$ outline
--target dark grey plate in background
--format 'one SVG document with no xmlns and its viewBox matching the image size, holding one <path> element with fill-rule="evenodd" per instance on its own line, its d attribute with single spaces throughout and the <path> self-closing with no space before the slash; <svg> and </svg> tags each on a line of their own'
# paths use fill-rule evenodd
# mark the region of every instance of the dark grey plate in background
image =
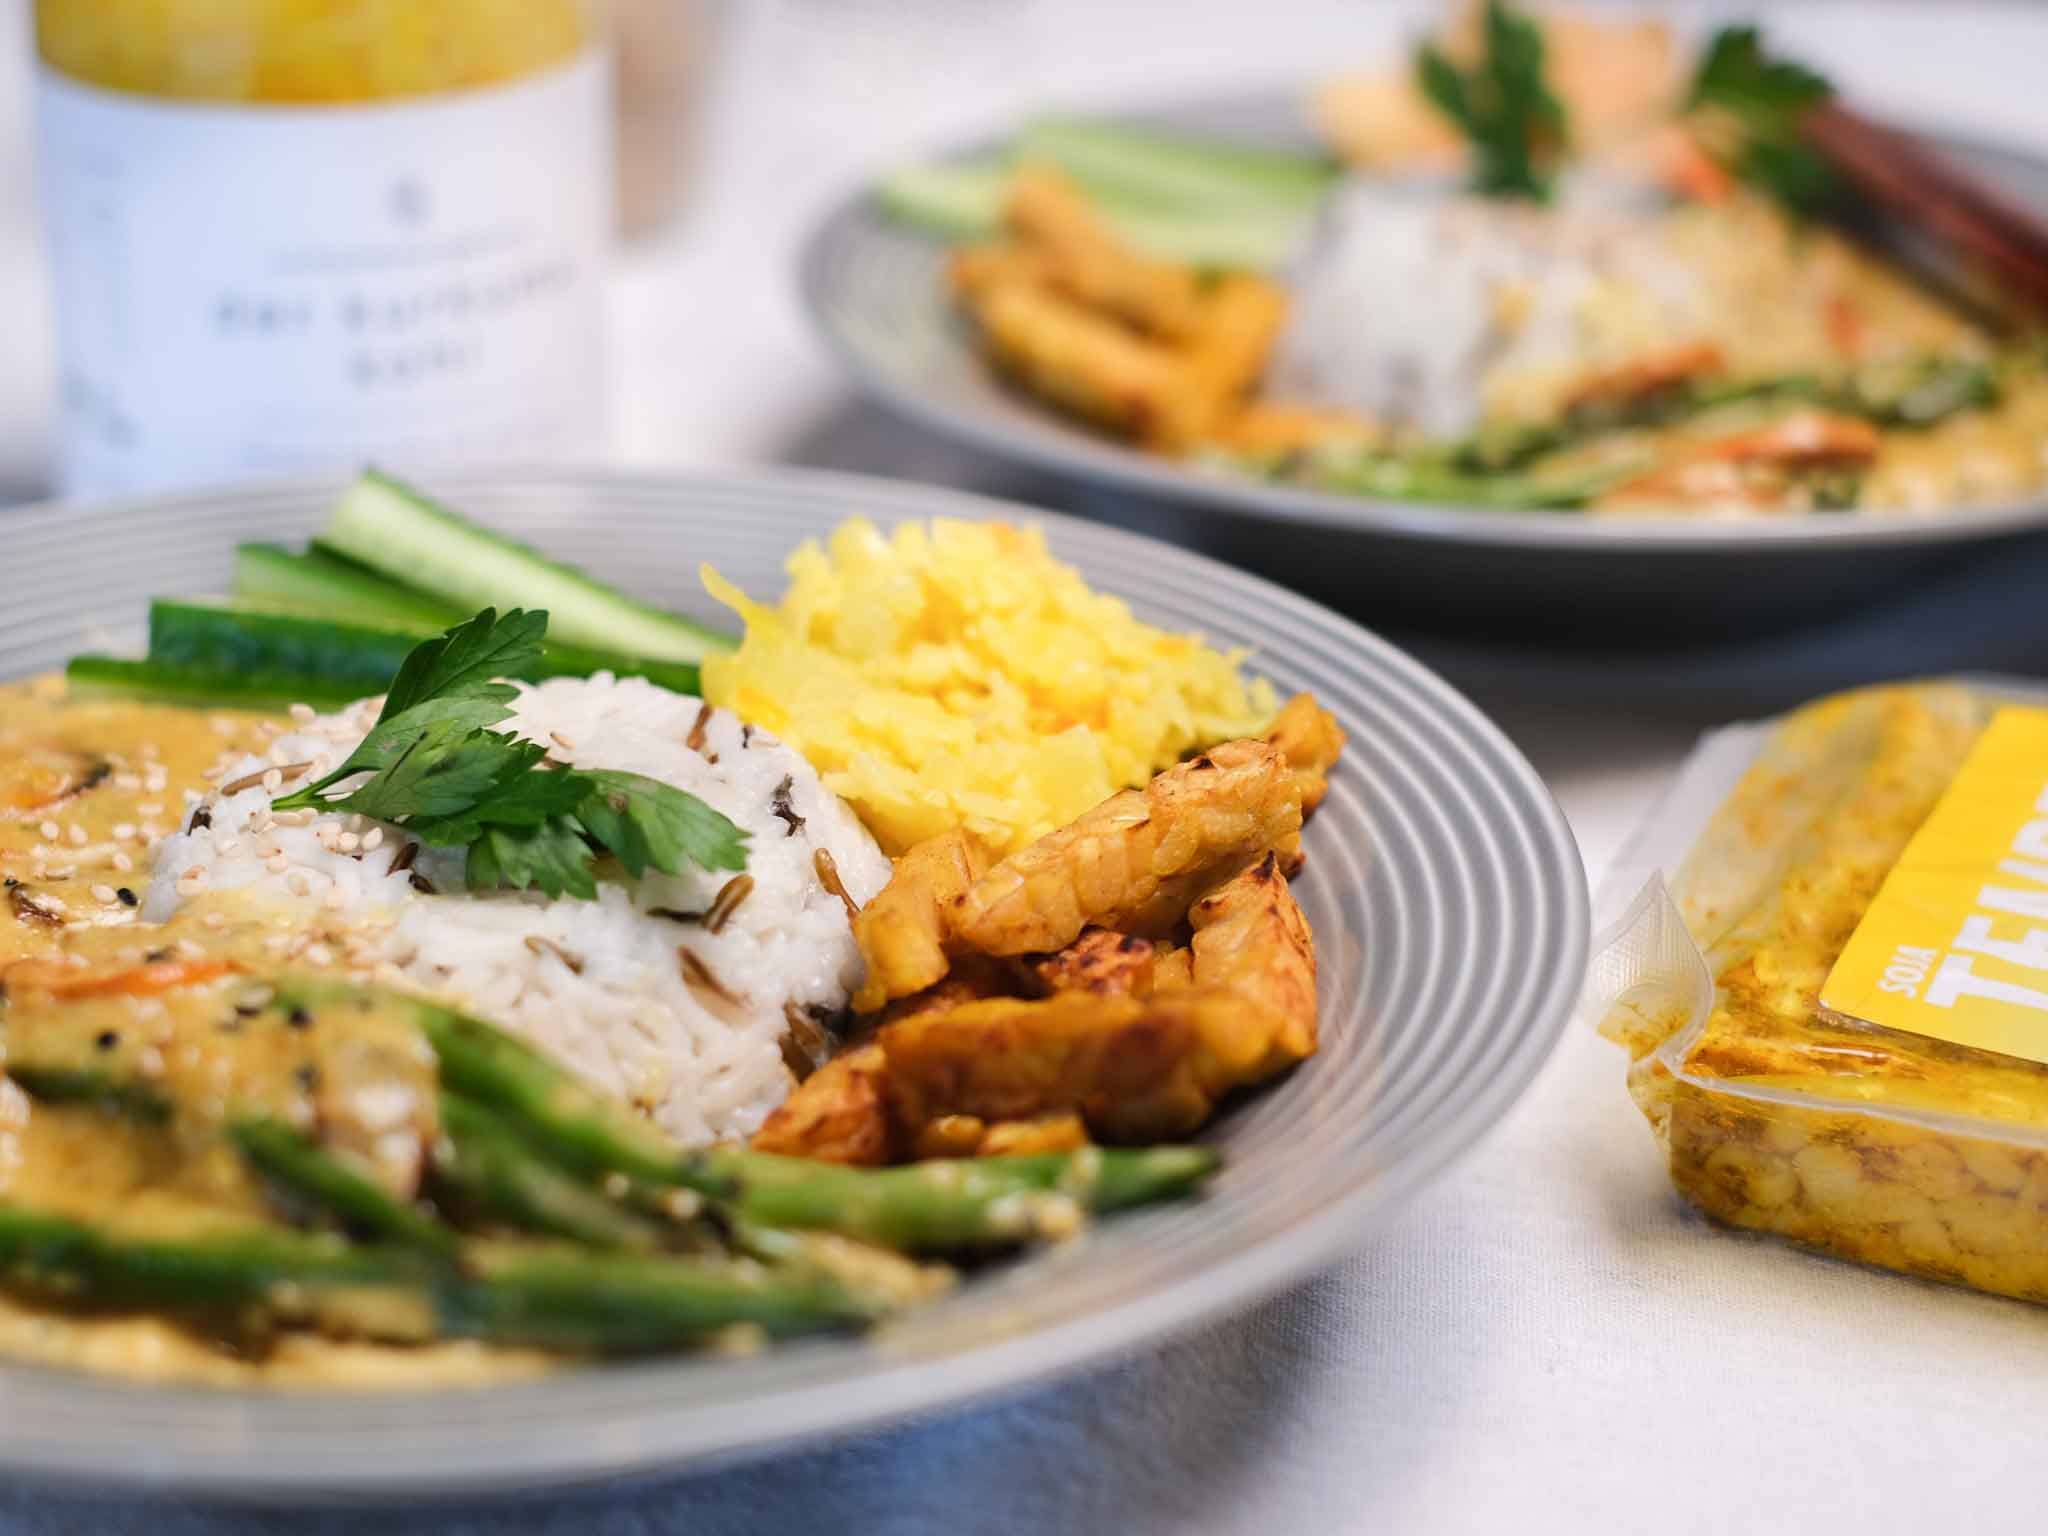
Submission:
<svg viewBox="0 0 2048 1536">
<path fill-rule="evenodd" d="M 1310 1063 L 1210 1128 L 1229 1160 L 1209 1199 L 1108 1223 L 1074 1243 L 977 1279 L 954 1298 L 868 1340 L 801 1343 L 750 1359 L 669 1360 L 578 1370 L 541 1383 L 417 1395 L 279 1395 L 134 1386 L 52 1371 L 0 1366 L 0 1466 L 11 1475 L 202 1489 L 250 1499 L 354 1498 L 530 1488 L 699 1464 L 1022 1385 L 1236 1308 L 1331 1261 L 1498 1121 L 1543 1063 L 1578 990 L 1588 938 L 1584 877 L 1570 833 L 1542 784 L 1495 728 L 1421 665 L 1338 616 L 1254 578 L 1127 533 L 949 492 L 825 474 L 644 476 L 547 472 L 441 477 L 431 483 L 456 506 L 656 601 L 717 619 L 696 578 L 705 559 L 758 595 L 778 593 L 788 552 L 846 518 L 1008 517 L 1042 522 L 1057 553 L 1150 619 L 1250 650 L 1252 666 L 1286 690 L 1312 688 L 1350 731 L 1351 745 L 1308 837 L 1309 865 L 1297 888 L 1319 938 L 1323 1047 Z M 138 632 L 149 595 L 221 590 L 237 540 L 301 540 L 318 525 L 339 486 L 313 483 L 86 508 L 42 507 L 8 514 L 0 560 L 0 679 L 58 666 L 74 651 Z"/>
<path fill-rule="evenodd" d="M 1004 386 L 981 360 L 943 291 L 943 244 L 887 220 L 864 187 L 832 210 L 805 245 L 800 268 L 802 297 L 815 326 L 861 388 L 908 419 L 979 449 L 1055 472 L 1074 483 L 1088 512 L 1159 529 L 1343 607 L 1464 631 L 1571 633 L 1596 642 L 1652 643 L 1742 632 L 1757 625 L 1795 623 L 1844 606 L 1937 563 L 1987 554 L 1984 545 L 2048 528 L 2048 498 L 1913 519 L 1822 514 L 1753 522 L 1595 519 L 1573 514 L 1523 514 L 1376 500 L 1281 486 L 1164 460 L 1089 431 Z M 1135 122 L 1262 143 L 1307 147 L 1298 90 L 1204 100 L 1129 116 Z M 2048 160 L 1935 137 L 1931 143 L 2026 206 L 2048 210 Z"/>
</svg>

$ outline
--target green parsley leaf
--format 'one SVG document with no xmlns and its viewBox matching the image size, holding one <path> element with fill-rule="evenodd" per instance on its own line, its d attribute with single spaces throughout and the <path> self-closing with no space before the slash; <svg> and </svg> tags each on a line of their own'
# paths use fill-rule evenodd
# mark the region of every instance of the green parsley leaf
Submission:
<svg viewBox="0 0 2048 1536">
<path fill-rule="evenodd" d="M 1848 196 L 1842 180 L 1827 158 L 1800 137 L 1800 121 L 1809 111 L 1832 98 L 1834 89 L 1825 78 L 1797 62 L 1768 55 L 1755 26 L 1730 26 L 1716 33 L 1705 51 L 1688 96 L 1687 116 L 1701 145 L 1729 171 L 1799 213 L 1813 215 L 1837 210 Z"/>
<path fill-rule="evenodd" d="M 413 747 L 355 791 L 330 805 L 382 820 L 430 824 L 439 818 L 459 817 L 491 799 L 532 772 L 546 752 L 541 747 L 510 737 L 444 722 L 429 728 Z M 452 846 L 458 839 L 436 839 Z"/>
<path fill-rule="evenodd" d="M 468 848 L 464 879 L 472 889 L 538 889 L 552 898 L 568 894 L 586 900 L 596 898 L 597 890 L 591 867 L 591 852 L 574 821 L 558 818 L 530 827 L 495 826 L 486 828 Z"/>
<path fill-rule="evenodd" d="M 1472 189 L 1486 196 L 1516 196 L 1546 202 L 1567 139 L 1565 110 L 1544 79 L 1545 45 L 1538 23 L 1497 0 L 1489 0 L 1484 13 L 1484 48 L 1479 64 L 1467 73 L 1431 44 L 1423 44 L 1416 56 L 1418 82 L 1425 97 L 1464 132 L 1473 150 Z"/>
<path fill-rule="evenodd" d="M 651 868 L 675 875 L 691 862 L 711 871 L 744 869 L 746 833 L 695 796 L 640 774 L 553 768 L 543 746 L 491 728 L 509 717 L 516 690 L 493 679 L 534 659 L 546 631 L 546 613 L 514 610 L 500 618 L 489 608 L 445 635 L 415 648 L 399 671 L 378 721 L 342 766 L 275 804 L 276 809 L 345 809 L 399 825 L 425 845 L 466 848 L 465 877 L 471 888 L 539 889 L 547 894 L 595 898 L 594 859 L 602 852 L 613 856 L 637 878 Z M 352 790 L 331 797 L 326 791 L 351 778 L 363 778 Z"/>
<path fill-rule="evenodd" d="M 708 870 L 743 870 L 746 866 L 746 833 L 696 797 L 640 774 L 600 770 L 585 773 L 595 792 L 578 810 L 578 818 L 590 835 L 637 878 L 650 867 L 673 873 L 686 860 Z"/>
<path fill-rule="evenodd" d="M 522 769 L 519 775 L 465 810 L 434 818 L 415 817 L 407 823 L 407 830 L 426 843 L 442 846 L 462 846 L 479 837 L 485 827 L 530 828 L 558 818 L 572 818 L 593 791 L 587 776 L 573 772 L 527 772 Z"/>
<path fill-rule="evenodd" d="M 549 620 L 546 611 L 509 610 L 501 620 L 492 608 L 485 609 L 441 637 L 423 643 L 409 653 L 388 691 L 378 723 L 383 723 L 428 700 L 479 697 L 510 703 L 517 690 L 494 679 L 514 674 L 538 661 Z"/>
</svg>

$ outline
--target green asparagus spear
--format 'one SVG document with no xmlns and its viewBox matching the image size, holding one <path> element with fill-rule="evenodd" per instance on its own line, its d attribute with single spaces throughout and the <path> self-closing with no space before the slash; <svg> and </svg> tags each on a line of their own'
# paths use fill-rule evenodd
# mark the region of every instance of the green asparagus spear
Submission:
<svg viewBox="0 0 2048 1536">
<path fill-rule="evenodd" d="M 628 1209 L 532 1154 L 495 1116 L 458 1094 L 444 1094 L 439 1101 L 442 1135 L 434 1153 L 433 1174 L 437 1195 L 463 1213 L 494 1219 L 515 1228 L 583 1243 L 596 1248 L 650 1251 L 663 1247 L 667 1236 L 661 1223 Z"/>
<path fill-rule="evenodd" d="M 887 1310 L 887 1298 L 843 1283 L 817 1266 L 770 1267 L 751 1260 L 704 1260 L 592 1254 L 568 1246 L 479 1243 L 463 1248 L 458 1266 L 433 1265 L 402 1249 L 260 1226 L 204 1230 L 185 1235 L 126 1235 L 70 1218 L 0 1202 L 0 1275 L 39 1292 L 93 1305 L 219 1315 L 256 1308 L 286 1319 L 320 1321 L 346 1332 L 408 1342 L 439 1336 L 596 1353 L 667 1348 L 694 1342 L 736 1324 L 752 1324 L 776 1336 L 866 1326 Z"/>
<path fill-rule="evenodd" d="M 247 1225 L 179 1235 L 124 1236 L 79 1220 L 0 1201 L 0 1274 L 40 1290 L 95 1304 L 221 1311 L 252 1306 L 297 1313 L 324 1293 L 339 1290 L 379 1291 L 413 1284 L 417 1266 L 406 1254 L 354 1245 L 333 1234 L 306 1234 L 282 1228 Z"/>
<path fill-rule="evenodd" d="M 441 1258 L 452 1258 L 456 1248 L 456 1234 L 422 1210 L 390 1192 L 379 1181 L 348 1166 L 342 1157 L 278 1121 L 261 1117 L 241 1117 L 228 1122 L 227 1135 L 251 1166 L 274 1183 L 339 1218 L 348 1228 Z"/>
<path fill-rule="evenodd" d="M 1193 1145 L 1133 1150 L 1088 1148 L 1072 1153 L 929 1161 L 888 1169 L 859 1168 L 737 1150 L 717 1150 L 707 1155 L 711 1166 L 738 1185 L 732 1206 L 744 1218 L 770 1228 L 823 1229 L 905 1251 L 926 1252 L 1005 1246 L 1069 1233 L 1081 1212 L 1101 1212 L 1188 1195 L 1213 1174 L 1221 1161 L 1214 1151 Z"/>
<path fill-rule="evenodd" d="M 151 1088 L 98 1066 L 76 1066 L 12 1059 L 6 1062 L 6 1075 L 30 1096 L 52 1102 L 98 1104 L 127 1118 L 151 1124 L 163 1124 L 173 1116 L 170 1104 Z"/>
<path fill-rule="evenodd" d="M 438 1057 L 443 1085 L 502 1117 L 553 1162 L 587 1179 L 617 1172 L 644 1183 L 717 1197 L 731 1193 L 729 1183 L 709 1170 L 702 1157 L 679 1151 L 654 1129 L 582 1084 L 519 1040 L 476 1020 L 424 1002 L 417 1004 L 421 1026 Z"/>
<path fill-rule="evenodd" d="M 442 1280 L 437 1291 L 437 1316 L 443 1333 L 552 1348 L 607 1353 L 658 1349 L 701 1338 L 737 1324 L 751 1324 L 774 1336 L 863 1327 L 877 1320 L 886 1309 L 877 1297 L 864 1293 L 813 1266 L 770 1267 L 749 1259 L 687 1259 L 618 1253 L 593 1254 L 570 1247 L 474 1243 L 465 1248 L 463 1274 Z"/>
</svg>

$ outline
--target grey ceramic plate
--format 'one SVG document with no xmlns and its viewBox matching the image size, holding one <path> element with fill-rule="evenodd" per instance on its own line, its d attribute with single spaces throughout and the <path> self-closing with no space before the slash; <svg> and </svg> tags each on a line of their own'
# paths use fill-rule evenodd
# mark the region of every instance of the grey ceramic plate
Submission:
<svg viewBox="0 0 2048 1536">
<path fill-rule="evenodd" d="M 455 506 L 661 602 L 716 618 L 695 577 L 704 559 L 758 594 L 780 591 L 782 562 L 797 543 L 856 513 L 885 523 L 934 515 L 1040 517 L 1058 554 L 1151 619 L 1244 647 L 1282 689 L 1313 688 L 1349 730 L 1352 743 L 1308 838 L 1309 864 L 1299 888 L 1319 940 L 1324 1008 L 1321 1054 L 1212 1128 L 1229 1165 L 1206 1201 L 1117 1221 L 1041 1257 L 993 1271 L 947 1302 L 866 1340 L 798 1344 L 747 1360 L 675 1360 L 579 1370 L 536 1384 L 412 1397 L 280 1396 L 144 1388 L 0 1365 L 0 1466 L 12 1473 L 214 1489 L 252 1497 L 376 1497 L 433 1490 L 522 1488 L 662 1469 L 766 1448 L 1039 1379 L 1239 1306 L 1330 1261 L 1497 1122 L 1543 1062 L 1579 987 L 1587 940 L 1584 874 L 1567 826 L 1530 768 L 1474 708 L 1408 657 L 1329 612 L 1254 578 L 1124 533 L 969 497 L 843 476 L 664 477 L 536 472 L 433 480 Z M 213 496 L 0 513 L 0 678 L 59 666 L 72 651 L 138 629 L 149 595 L 220 590 L 236 540 L 304 538 L 316 527 L 337 486 L 305 484 Z"/>
<path fill-rule="evenodd" d="M 1283 486 L 1161 459 L 1088 431 L 1005 386 L 982 361 L 943 292 L 943 244 L 888 220 L 864 187 L 833 208 L 806 244 L 799 271 L 803 298 L 815 327 L 863 390 L 912 421 L 990 453 L 1030 464 L 1129 501 L 1170 505 L 1192 519 L 1185 530 L 1214 551 L 1348 606 L 1364 601 L 1429 617 L 1539 617 L 1555 624 L 1585 620 L 1610 629 L 1621 621 L 1649 617 L 1660 634 L 1720 627 L 1753 617 L 1794 618 L 1854 598 L 1949 547 L 2048 528 L 2048 498 L 1927 517 L 1875 518 L 1823 514 L 1756 522 L 1597 519 L 1567 514 L 1525 514 L 1377 500 Z M 1310 148 L 1297 92 L 1202 99 L 1129 116 L 1133 122 L 1263 144 Z M 1935 137 L 1929 142 L 2024 205 L 2048 211 L 2048 160 Z M 982 143 L 960 148 L 962 157 L 986 150 Z"/>
</svg>

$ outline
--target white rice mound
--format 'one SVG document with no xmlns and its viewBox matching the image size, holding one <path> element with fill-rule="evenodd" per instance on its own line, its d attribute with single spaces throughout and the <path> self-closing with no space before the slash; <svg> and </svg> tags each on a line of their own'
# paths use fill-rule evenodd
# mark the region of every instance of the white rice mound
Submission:
<svg viewBox="0 0 2048 1536">
<path fill-rule="evenodd" d="M 206 891 L 239 891 L 288 919 L 266 942 L 283 965 L 334 966 L 371 980 L 421 991 L 517 1033 L 600 1087 L 641 1107 L 678 1140 L 693 1145 L 751 1134 L 793 1083 L 779 1047 L 793 1009 L 826 1015 L 845 1007 L 862 969 L 845 905 L 821 883 L 814 855 L 828 851 L 850 896 L 864 903 L 888 881 L 891 865 L 864 827 L 796 752 L 723 710 L 708 714 L 699 752 L 686 745 L 703 705 L 645 681 L 600 675 L 523 686 L 506 725 L 574 767 L 635 771 L 692 793 L 750 833 L 746 872 L 754 884 L 719 932 L 672 914 L 703 914 L 733 873 L 696 870 L 634 879 L 601 864 L 597 901 L 464 889 L 461 851 L 419 849 L 412 870 L 390 868 L 409 841 L 401 828 L 339 813 L 271 813 L 272 798 L 291 792 L 278 778 L 214 791 L 186 806 L 185 827 L 203 804 L 211 824 L 164 841 L 140 915 L 161 922 Z M 373 724 L 380 701 L 370 699 L 329 717 L 301 716 L 267 753 L 228 764 L 216 782 L 223 787 L 301 762 L 315 765 L 292 779 L 303 783 L 341 761 Z M 701 973 L 687 976 L 681 950 L 695 957 Z"/>
</svg>

